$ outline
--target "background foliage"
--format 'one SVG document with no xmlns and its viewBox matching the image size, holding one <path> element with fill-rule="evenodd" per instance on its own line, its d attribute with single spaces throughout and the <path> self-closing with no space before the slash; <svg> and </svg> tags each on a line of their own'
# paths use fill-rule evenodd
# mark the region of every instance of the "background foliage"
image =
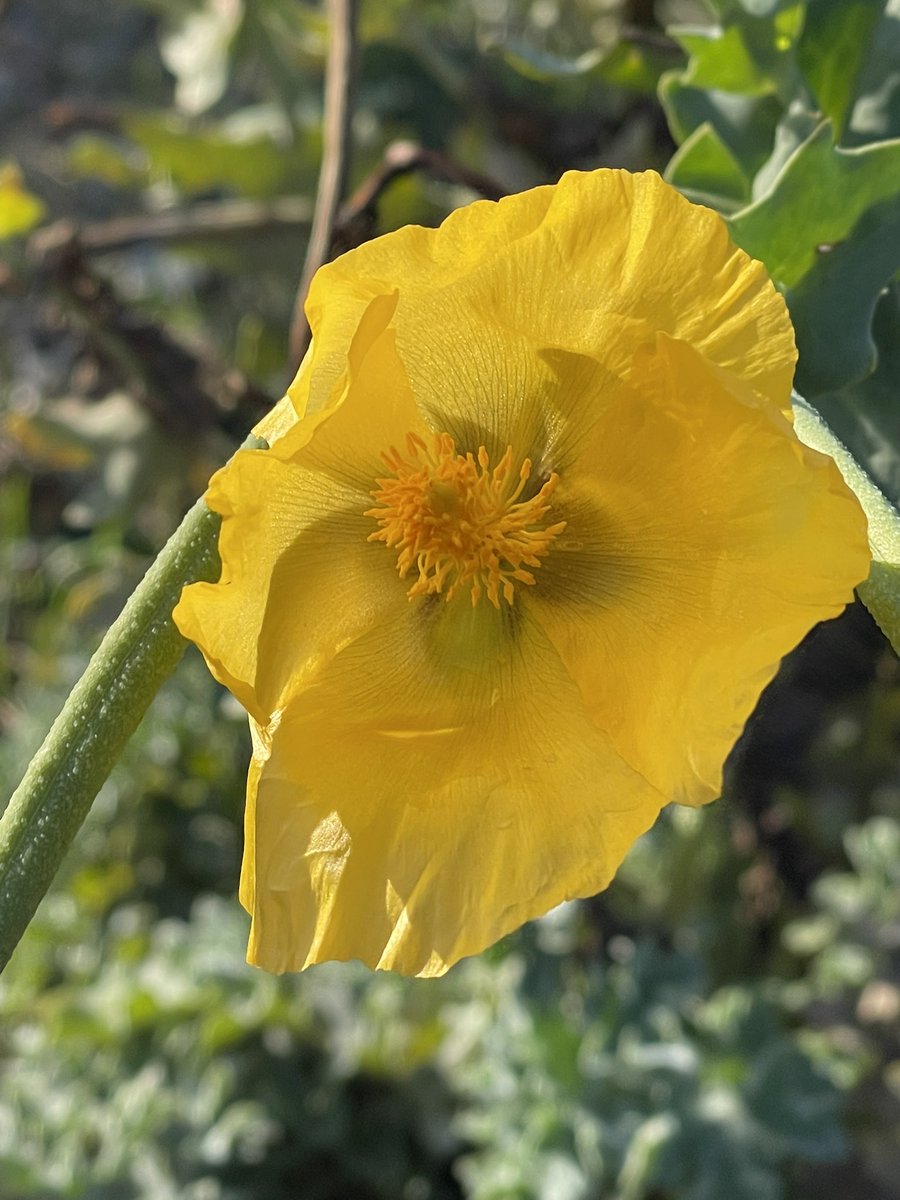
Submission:
<svg viewBox="0 0 900 1200">
<path fill-rule="evenodd" d="M 601 898 L 560 909 L 439 981 L 413 982 L 337 966 L 277 980 L 243 965 L 246 921 L 235 900 L 247 738 L 241 713 L 190 652 L 128 749 L 0 985 L 0 1196 L 49 1200 L 287 1200 L 606 1200 L 897 1200 L 900 1160 L 900 671 L 871 617 L 859 606 L 814 633 L 783 667 L 731 761 L 726 799 L 704 811 L 668 811 Z M 0 251 L 2 403 L 0 505 L 0 773 L 9 792 L 97 640 L 188 503 L 290 376 L 286 343 L 319 169 L 325 17 L 300 0 L 126 0 L 98 9 L 82 0 L 10 0 L 0 11 Z M 653 167 L 728 218 L 736 240 L 765 262 L 789 299 L 801 353 L 797 383 L 892 501 L 899 500 L 900 7 L 895 0 L 711 0 L 710 4 L 593 0 L 363 0 L 351 185 L 371 183 L 401 139 L 428 148 L 369 205 L 354 204 L 340 231 L 348 243 L 412 220 L 431 223 L 484 189 L 519 190 L 577 166 Z"/>
</svg>

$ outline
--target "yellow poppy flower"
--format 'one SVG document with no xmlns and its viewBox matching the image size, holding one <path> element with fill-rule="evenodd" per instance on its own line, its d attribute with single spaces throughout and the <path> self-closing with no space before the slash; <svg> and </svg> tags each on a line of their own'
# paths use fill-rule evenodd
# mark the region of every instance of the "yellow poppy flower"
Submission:
<svg viewBox="0 0 900 1200">
<path fill-rule="evenodd" d="M 264 427 L 271 449 L 241 452 L 212 480 L 207 501 L 221 516 L 221 582 L 187 587 L 174 617 L 250 714 L 253 734 L 241 899 L 252 915 L 249 960 L 277 972 L 335 958 L 433 976 L 567 898 L 587 896 L 606 887 L 628 849 L 670 800 L 699 805 L 718 795 L 724 759 L 780 659 L 817 621 L 838 614 L 869 567 L 865 519 L 830 460 L 800 445 L 790 426 L 789 393 L 796 351 L 785 306 L 759 265 L 732 245 L 718 216 L 689 203 L 654 173 L 568 173 L 559 184 L 458 210 L 437 230 L 406 228 L 348 253 L 318 273 L 308 301 L 314 344 L 286 400 Z"/>
</svg>

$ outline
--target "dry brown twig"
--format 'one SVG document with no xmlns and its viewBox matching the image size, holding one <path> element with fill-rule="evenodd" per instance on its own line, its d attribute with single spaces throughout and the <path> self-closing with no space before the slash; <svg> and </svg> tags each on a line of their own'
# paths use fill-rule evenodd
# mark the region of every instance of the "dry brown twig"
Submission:
<svg viewBox="0 0 900 1200">
<path fill-rule="evenodd" d="M 408 141 L 396 141 L 386 148 L 381 163 L 360 185 L 340 212 L 335 225 L 333 251 L 343 252 L 360 244 L 374 236 L 377 205 L 382 194 L 397 178 L 415 171 L 423 171 L 433 179 L 463 187 L 485 198 L 497 200 L 506 194 L 506 190 L 489 177 L 466 167 L 442 152 Z"/>
<path fill-rule="evenodd" d="M 335 223 L 346 183 L 350 149 L 352 113 L 352 90 L 359 0 L 329 0 L 330 38 L 326 65 L 323 132 L 323 154 L 312 226 L 307 252 L 295 300 L 289 335 L 289 354 L 293 364 L 299 363 L 309 345 L 310 333 L 304 310 L 305 299 L 314 273 L 329 259 Z"/>
<path fill-rule="evenodd" d="M 84 251 L 94 253 L 117 251 L 150 241 L 170 242 L 211 240 L 273 230 L 294 228 L 310 224 L 313 212 L 312 205 L 306 197 L 283 196 L 268 201 L 228 200 L 196 203 L 188 209 L 178 209 L 118 218 L 84 225 L 79 230 L 78 239 Z"/>
</svg>

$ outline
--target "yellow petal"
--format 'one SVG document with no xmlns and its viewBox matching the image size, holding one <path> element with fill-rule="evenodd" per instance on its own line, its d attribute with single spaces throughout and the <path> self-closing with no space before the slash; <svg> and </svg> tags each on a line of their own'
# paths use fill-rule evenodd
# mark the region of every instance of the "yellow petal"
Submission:
<svg viewBox="0 0 900 1200">
<path fill-rule="evenodd" d="M 557 488 L 558 514 L 570 519 L 528 601 L 576 683 L 593 721 L 609 733 L 619 754 L 667 796 L 685 803 L 702 803 L 719 795 L 723 762 L 779 661 L 818 621 L 838 615 L 869 568 L 865 518 L 830 459 L 802 446 L 781 414 L 709 364 L 689 346 L 661 335 L 655 353 L 638 354 L 629 378 L 583 443 L 580 459 Z"/>
<path fill-rule="evenodd" d="M 253 434 L 271 444 L 287 435 L 299 421 L 303 411 L 302 407 L 298 409 L 298 403 L 302 405 L 303 401 L 295 402 L 290 394 L 286 394 L 252 429 Z M 292 385 L 295 392 L 299 392 L 298 381 L 305 373 L 303 365 Z"/>
<path fill-rule="evenodd" d="M 653 174 L 570 174 L 554 186 L 454 213 L 439 230 L 408 229 L 350 252 L 316 276 L 308 305 L 314 342 L 288 395 L 293 412 L 280 405 L 265 429 L 272 436 L 269 452 L 241 454 L 214 480 L 210 505 L 222 514 L 223 577 L 217 585 L 193 585 L 175 615 L 254 719 L 241 897 L 253 917 L 250 960 L 275 971 L 302 967 L 329 957 L 433 976 L 568 896 L 588 895 L 605 886 L 634 838 L 648 827 L 663 802 L 700 803 L 718 793 L 722 763 L 778 659 L 818 620 L 837 613 L 869 565 L 863 514 L 829 462 L 794 439 L 787 414 L 795 349 L 784 304 L 758 265 L 729 244 L 723 221 L 690 204 Z M 381 456 L 409 435 L 451 434 L 452 445 L 420 473 L 396 456 L 379 488 L 379 525 L 393 548 L 368 540 L 377 526 L 366 512 L 385 469 Z M 440 592 L 453 572 L 498 571 L 511 586 L 498 605 Z M 438 592 L 407 599 L 407 582 L 397 577 L 397 547 Z M 479 505 L 471 504 L 465 454 L 478 457 Z M 496 556 L 534 548 L 510 574 Z M 501 473 L 485 485 L 486 463 Z"/>
<path fill-rule="evenodd" d="M 376 622 L 386 606 L 405 603 L 405 585 L 397 578 L 396 563 L 383 547 L 366 541 L 376 524 L 365 516 L 377 475 L 385 473 L 379 450 L 423 427 L 395 352 L 393 332 L 387 327 L 394 301 L 380 297 L 369 306 L 350 351 L 347 378 L 332 406 L 289 426 L 267 451 L 241 451 L 212 479 L 206 501 L 223 519 L 219 547 L 224 569 L 219 583 L 197 583 L 186 588 L 173 615 L 181 632 L 199 644 L 213 673 L 261 723 L 343 645 Z"/>
<path fill-rule="evenodd" d="M 591 895 L 607 884 L 630 845 L 654 820 L 664 798 L 619 759 L 605 735 L 587 720 L 580 697 L 551 646 L 524 613 L 454 602 L 407 606 L 348 646 L 256 739 L 247 810 L 247 842 L 253 862 L 246 866 L 241 896 L 253 915 L 249 960 L 270 970 L 285 971 L 328 959 L 359 959 L 371 966 L 433 976 L 568 897 Z"/>
<path fill-rule="evenodd" d="M 796 355 L 787 309 L 762 267 L 730 242 L 725 224 L 716 213 L 689 202 L 653 172 L 601 171 L 565 174 L 556 186 L 538 188 L 494 202 L 480 201 L 452 213 L 438 230 L 408 227 L 357 248 L 320 270 L 311 289 L 307 308 L 323 370 L 333 372 L 369 298 L 381 292 L 398 289 L 397 342 L 416 395 L 425 402 L 435 395 L 477 402 L 480 392 L 470 384 L 474 371 L 507 374 L 514 369 L 502 353 L 486 350 L 481 332 L 486 322 L 535 347 L 558 348 L 592 356 L 614 374 L 626 371 L 636 348 L 662 332 L 689 342 L 704 355 L 789 409 L 789 392 Z"/>
</svg>

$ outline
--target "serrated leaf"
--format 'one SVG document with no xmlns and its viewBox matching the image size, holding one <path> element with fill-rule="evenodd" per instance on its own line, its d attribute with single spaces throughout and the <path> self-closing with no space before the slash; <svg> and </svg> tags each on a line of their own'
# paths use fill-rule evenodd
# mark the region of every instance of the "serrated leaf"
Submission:
<svg viewBox="0 0 900 1200">
<path fill-rule="evenodd" d="M 818 246 L 838 244 L 848 236 L 867 209 L 900 193 L 900 140 L 879 143 L 858 149 L 847 150 L 835 147 L 830 123 L 826 121 L 795 151 L 767 194 L 729 220 L 732 236 L 747 253 L 763 262 L 774 279 L 787 288 L 794 287 L 816 263 Z"/>
<path fill-rule="evenodd" d="M 770 156 L 775 130 L 784 110 L 777 98 L 770 95 L 755 98 L 716 90 L 705 90 L 687 85 L 682 81 L 681 74 L 673 71 L 665 74 L 660 81 L 659 96 L 675 141 L 681 144 L 702 125 L 709 124 L 748 176 L 754 175 Z"/>
<path fill-rule="evenodd" d="M 900 266 L 900 194 L 866 211 L 847 239 L 819 257 L 797 286 L 786 294 L 795 330 L 799 354 L 796 382 L 801 393 L 810 398 L 826 391 L 837 391 L 865 379 L 877 365 L 877 352 L 871 329 L 876 305 L 883 290 Z"/>
<path fill-rule="evenodd" d="M 773 22 L 748 20 L 740 23 L 702 28 L 673 28 L 670 32 L 690 56 L 689 64 L 682 77 L 683 84 L 703 89 L 712 89 L 752 96 L 770 94 L 778 89 L 790 64 L 790 39 L 782 34 Z"/>
<path fill-rule="evenodd" d="M 707 204 L 721 211 L 732 211 L 749 200 L 750 184 L 740 165 L 708 121 L 696 129 L 679 148 L 666 169 L 665 178 L 695 201 Z"/>
<path fill-rule="evenodd" d="M 847 484 L 857 497 L 867 517 L 869 542 L 873 560 L 868 580 L 857 588 L 859 595 L 896 651 L 900 654 L 900 513 L 887 499 L 847 449 L 837 438 L 813 406 L 795 393 L 793 397 L 794 423 L 798 437 L 807 445 L 833 458 Z"/>
<path fill-rule="evenodd" d="M 783 115 L 786 99 L 793 90 L 796 71 L 793 59 L 793 47 L 800 30 L 802 6 L 796 4 L 763 20 L 744 14 L 731 2 L 718 5 L 722 23 L 708 27 L 676 27 L 670 31 L 690 55 L 686 70 L 666 73 L 660 83 L 660 97 L 676 142 L 682 143 L 703 124 L 709 123 L 750 179 L 771 154 L 775 128 Z"/>
<path fill-rule="evenodd" d="M 792 102 L 775 129 L 772 152 L 767 160 L 753 178 L 750 197 L 755 201 L 766 196 L 791 156 L 810 136 L 819 127 L 821 120 L 819 114 L 810 112 L 805 99 Z"/>
<path fill-rule="evenodd" d="M 884 5 L 873 0 L 817 0 L 813 8 L 809 9 L 803 31 L 797 46 L 797 63 L 810 86 L 823 115 L 830 119 L 839 138 L 843 132 L 856 89 L 857 78 L 866 56 L 874 28 L 881 15 Z"/>
</svg>

